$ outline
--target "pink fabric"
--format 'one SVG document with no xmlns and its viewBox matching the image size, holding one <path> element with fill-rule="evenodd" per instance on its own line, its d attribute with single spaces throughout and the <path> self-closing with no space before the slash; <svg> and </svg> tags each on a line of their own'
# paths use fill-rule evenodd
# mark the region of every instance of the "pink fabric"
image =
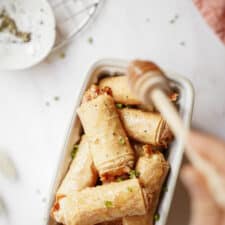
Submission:
<svg viewBox="0 0 225 225">
<path fill-rule="evenodd" d="M 208 23 L 213 29 L 222 41 L 225 43 L 225 0 L 193 0 L 196 5 Z"/>
</svg>

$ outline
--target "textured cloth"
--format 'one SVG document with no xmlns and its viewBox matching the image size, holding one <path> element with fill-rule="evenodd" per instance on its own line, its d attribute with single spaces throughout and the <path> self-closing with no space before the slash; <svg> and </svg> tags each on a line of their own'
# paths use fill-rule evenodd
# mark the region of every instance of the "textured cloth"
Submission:
<svg viewBox="0 0 225 225">
<path fill-rule="evenodd" d="M 225 0 L 193 0 L 196 5 L 207 22 L 213 29 L 222 41 L 225 43 Z"/>
</svg>

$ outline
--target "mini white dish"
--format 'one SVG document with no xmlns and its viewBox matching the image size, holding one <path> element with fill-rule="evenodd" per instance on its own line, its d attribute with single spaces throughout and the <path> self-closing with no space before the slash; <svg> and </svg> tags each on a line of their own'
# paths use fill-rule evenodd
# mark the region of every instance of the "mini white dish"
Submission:
<svg viewBox="0 0 225 225">
<path fill-rule="evenodd" d="M 0 70 L 16 70 L 28 68 L 38 63 L 44 59 L 49 53 L 54 45 L 56 33 L 55 28 L 55 18 L 52 10 L 47 0 L 0 0 L 0 13 L 3 9 L 9 17 L 14 20 L 19 31 L 24 32 L 30 33 L 30 41 L 26 42 L 23 41 L 19 38 L 12 34 L 6 29 L 0 32 Z M 0 23 L 1 25 L 1 18 Z"/>
<path fill-rule="evenodd" d="M 80 91 L 80 95 L 76 102 L 74 113 L 72 118 L 71 125 L 66 136 L 66 140 L 60 157 L 57 163 L 58 167 L 55 172 L 55 176 L 53 182 L 52 187 L 49 194 L 49 201 L 46 210 L 46 216 L 47 220 L 46 225 L 59 225 L 50 217 L 50 213 L 55 197 L 55 193 L 66 173 L 71 162 L 71 153 L 73 145 L 80 139 L 80 135 L 82 131 L 80 121 L 77 115 L 76 110 L 79 106 L 84 93 L 91 85 L 96 83 L 102 78 L 100 77 L 119 75 L 125 75 L 128 62 L 123 60 L 115 59 L 107 59 L 99 61 L 93 65 L 88 74 Z M 184 152 L 183 143 L 179 141 L 175 140 L 169 147 L 167 159 L 171 166 L 170 171 L 166 184 L 168 188 L 168 191 L 162 195 L 162 197 L 158 206 L 158 212 L 160 215 L 160 220 L 155 223 L 158 225 L 165 225 L 166 223 L 168 214 L 171 206 L 173 195 L 175 188 Z M 186 128 L 190 127 L 192 114 L 194 98 L 194 92 L 193 88 L 191 84 L 188 80 L 181 76 L 175 73 L 166 70 L 165 73 L 169 78 L 172 86 L 179 92 L 179 112 Z"/>
</svg>

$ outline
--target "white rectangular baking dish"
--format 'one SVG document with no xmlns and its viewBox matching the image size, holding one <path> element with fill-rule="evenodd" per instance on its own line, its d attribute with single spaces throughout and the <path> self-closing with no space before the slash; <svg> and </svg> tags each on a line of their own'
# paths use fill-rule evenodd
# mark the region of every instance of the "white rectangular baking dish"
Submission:
<svg viewBox="0 0 225 225">
<path fill-rule="evenodd" d="M 128 63 L 127 61 L 111 59 L 107 59 L 99 61 L 93 65 L 89 72 L 81 90 L 79 98 L 77 102 L 71 123 L 71 125 L 68 131 L 67 137 L 59 162 L 58 168 L 56 172 L 56 176 L 53 183 L 48 207 L 47 212 L 47 225 L 51 225 L 56 224 L 50 217 L 50 210 L 54 201 L 55 193 L 59 185 L 64 177 L 67 170 L 71 162 L 71 151 L 74 143 L 75 143 L 79 140 L 81 131 L 82 131 L 80 122 L 77 116 L 76 111 L 77 107 L 80 105 L 82 97 L 84 93 L 88 88 L 92 84 L 98 82 L 99 78 L 106 75 L 112 76 L 116 74 L 125 74 L 126 68 Z M 183 155 L 183 144 L 175 140 L 170 147 L 168 154 L 168 160 L 171 166 L 171 169 L 167 181 L 167 185 L 168 191 L 164 193 L 162 197 L 159 205 L 158 212 L 160 214 L 160 218 L 157 222 L 157 225 L 165 225 L 169 211 L 175 187 Z M 176 74 L 171 72 L 165 71 L 175 89 L 179 90 L 179 111 L 182 118 L 184 122 L 186 127 L 190 126 L 192 114 L 194 97 L 194 93 L 193 88 L 190 82 L 186 79 Z"/>
</svg>

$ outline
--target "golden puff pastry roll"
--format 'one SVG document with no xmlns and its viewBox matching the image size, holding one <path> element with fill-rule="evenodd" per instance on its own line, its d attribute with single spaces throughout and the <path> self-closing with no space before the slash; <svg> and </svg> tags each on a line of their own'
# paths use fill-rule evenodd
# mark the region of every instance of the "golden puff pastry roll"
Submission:
<svg viewBox="0 0 225 225">
<path fill-rule="evenodd" d="M 123 218 L 123 225 L 152 225 L 154 222 L 154 214 L 157 208 L 158 203 L 161 190 L 164 182 L 169 170 L 169 166 L 168 162 L 164 158 L 163 154 L 158 151 L 151 151 L 149 148 L 149 152 L 139 158 L 137 162 L 136 169 L 139 173 L 139 180 L 141 184 L 144 188 L 147 194 L 148 198 L 151 202 L 151 207 L 149 207 L 148 212 L 143 216 L 139 216 L 127 217 Z"/>
<path fill-rule="evenodd" d="M 112 90 L 112 94 L 115 101 L 126 105 L 137 105 L 141 104 L 140 100 L 131 92 L 128 81 L 128 77 L 126 76 L 115 76 L 111 77 L 108 77 L 101 79 L 99 83 L 99 87 L 102 88 L 108 87 Z"/>
<path fill-rule="evenodd" d="M 51 213 L 54 219 L 55 215 L 55 213 L 59 208 L 59 202 L 60 200 L 64 201 L 65 197 L 69 195 L 69 193 L 76 191 L 79 191 L 87 187 L 91 187 L 95 185 L 97 180 L 97 172 L 94 166 L 87 139 L 87 137 L 83 135 L 81 139 L 75 159 L 72 162 L 68 171 L 59 188 L 56 193 L 56 198 L 53 206 L 51 212 Z M 59 216 L 61 212 L 60 210 L 59 214 Z"/>
<path fill-rule="evenodd" d="M 57 192 L 57 195 L 66 195 L 72 191 L 79 191 L 87 187 L 91 187 L 95 185 L 97 180 L 97 172 L 95 167 L 93 161 L 88 142 L 87 137 L 83 135 L 80 142 L 76 155 L 76 156 L 72 162 L 66 175 L 59 188 Z"/>
<path fill-rule="evenodd" d="M 144 193 L 137 179 L 132 179 L 121 182 L 112 183 L 91 188 L 87 188 L 79 192 L 74 192 L 59 201 L 59 210 L 54 213 L 55 218 L 57 222 L 62 223 L 66 225 L 89 225 L 96 224 L 109 221 L 113 221 L 122 217 L 129 216 L 138 215 L 142 215 L 146 214 L 147 208 Z"/>
<path fill-rule="evenodd" d="M 129 137 L 140 142 L 153 145 L 154 146 L 164 146 L 166 147 L 171 141 L 173 137 L 171 132 L 168 126 L 165 121 L 159 113 L 142 111 L 142 110 L 128 108 L 124 108 L 119 110 L 120 117 L 123 123 L 125 129 Z"/>
<path fill-rule="evenodd" d="M 136 166 L 136 169 L 140 175 L 139 178 L 141 185 L 146 189 L 147 193 L 153 194 L 156 193 L 160 192 L 162 186 L 164 182 L 166 176 L 169 170 L 169 165 L 167 161 L 165 159 L 162 153 L 158 151 L 151 150 L 151 147 L 147 145 L 143 146 L 147 148 L 149 147 L 149 151 L 145 150 L 146 154 L 138 159 Z"/>
<path fill-rule="evenodd" d="M 88 137 L 89 142 L 91 146 L 91 151 L 93 158 L 94 163 L 100 175 L 102 181 L 109 180 L 116 176 L 121 175 L 130 171 L 134 164 L 134 153 L 132 149 L 127 136 L 125 132 L 121 122 L 112 97 L 107 94 L 101 94 L 95 98 L 88 101 L 83 102 L 77 111 L 85 132 Z"/>
</svg>

